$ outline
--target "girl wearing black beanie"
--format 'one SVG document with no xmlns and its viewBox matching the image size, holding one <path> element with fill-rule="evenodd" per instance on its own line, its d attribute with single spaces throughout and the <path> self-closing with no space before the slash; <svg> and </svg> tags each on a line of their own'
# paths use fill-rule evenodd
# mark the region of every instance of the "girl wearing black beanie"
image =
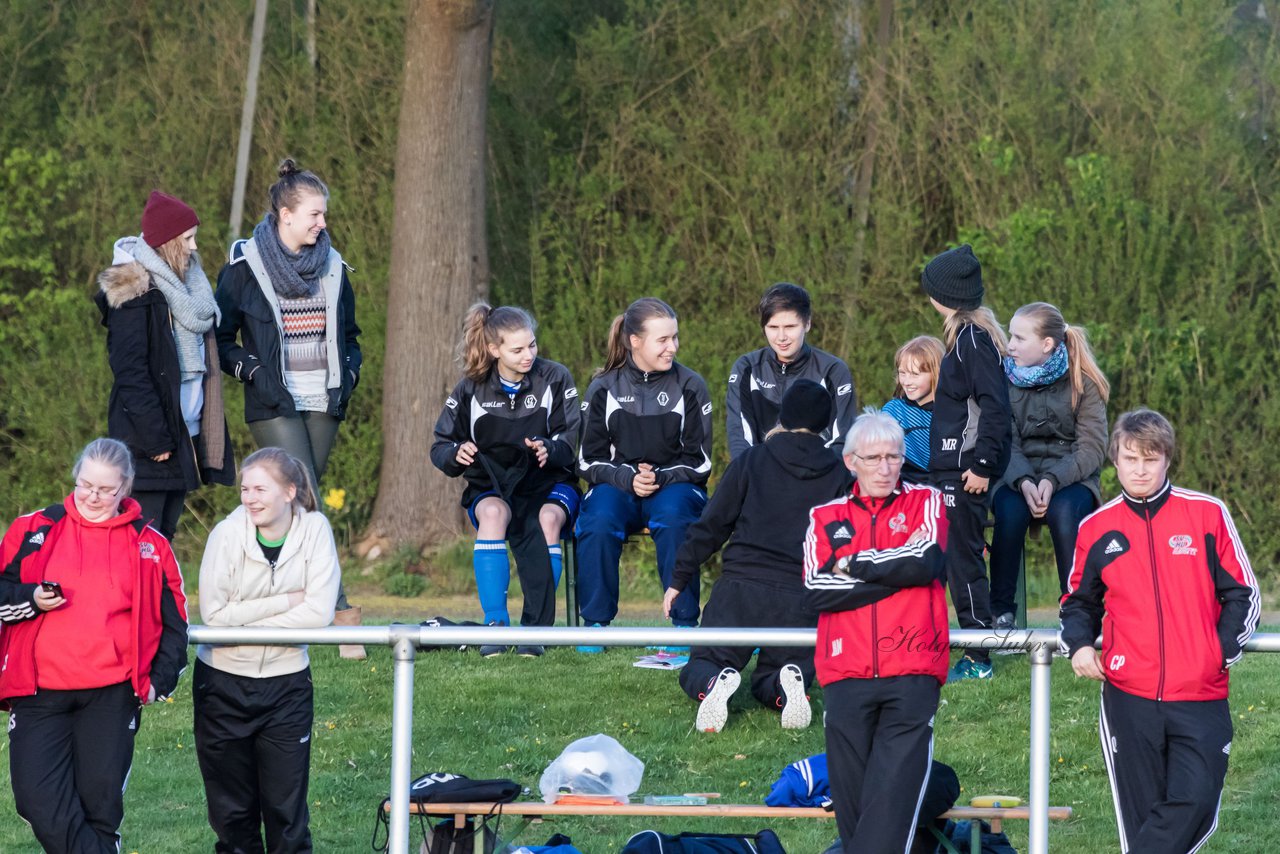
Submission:
<svg viewBox="0 0 1280 854">
<path fill-rule="evenodd" d="M 932 424 L 930 465 L 933 484 L 943 492 L 949 526 L 946 556 L 949 590 L 961 629 L 992 629 L 987 571 L 984 558 L 984 531 L 991 485 L 1003 475 L 1010 458 L 1012 434 L 1008 386 L 1000 361 L 1008 342 L 993 312 L 982 304 L 984 293 L 981 266 L 968 243 L 939 254 L 924 267 L 921 284 L 935 309 L 943 316 L 945 353 L 939 371 Z M 950 680 L 991 678 L 993 672 L 987 648 L 969 648 L 950 672 Z"/>
</svg>

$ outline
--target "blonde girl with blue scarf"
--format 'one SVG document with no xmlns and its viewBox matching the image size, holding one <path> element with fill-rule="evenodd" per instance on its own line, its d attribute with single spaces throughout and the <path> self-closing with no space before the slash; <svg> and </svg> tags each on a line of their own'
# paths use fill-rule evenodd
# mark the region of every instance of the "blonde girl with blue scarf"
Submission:
<svg viewBox="0 0 1280 854">
<path fill-rule="evenodd" d="M 1028 529 L 1033 523 L 1047 525 L 1054 547 L 1060 588 L 1065 594 L 1079 522 L 1100 504 L 1100 474 L 1105 458 L 1107 438 L 1106 405 L 1111 387 L 1096 362 L 1083 327 L 1068 324 L 1058 308 L 1042 301 L 1020 307 L 1010 320 L 1007 353 L 1003 361 L 1013 419 L 1012 457 L 993 499 L 995 522 L 990 562 L 992 612 L 997 630 L 1015 627 L 1015 593 Z"/>
</svg>

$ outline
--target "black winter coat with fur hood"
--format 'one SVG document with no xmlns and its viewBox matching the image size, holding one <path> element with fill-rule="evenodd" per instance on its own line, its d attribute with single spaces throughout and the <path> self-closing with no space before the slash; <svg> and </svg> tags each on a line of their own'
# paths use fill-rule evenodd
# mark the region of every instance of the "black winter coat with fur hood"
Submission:
<svg viewBox="0 0 1280 854">
<path fill-rule="evenodd" d="M 231 485 L 236 481 L 234 456 L 221 403 L 221 378 L 213 329 L 205 335 L 204 411 L 199 435 L 190 437 L 182 416 L 180 397 L 181 372 L 168 304 L 160 290 L 152 284 L 150 273 L 138 262 L 132 261 L 107 267 L 98 277 L 100 291 L 94 296 L 107 332 L 107 350 L 113 377 L 108 413 L 108 434 L 129 446 L 136 462 L 135 491 L 192 491 L 204 483 Z M 170 452 L 169 458 L 160 463 L 151 458 Z M 193 255 L 190 263 L 199 264 L 198 256 Z"/>
</svg>

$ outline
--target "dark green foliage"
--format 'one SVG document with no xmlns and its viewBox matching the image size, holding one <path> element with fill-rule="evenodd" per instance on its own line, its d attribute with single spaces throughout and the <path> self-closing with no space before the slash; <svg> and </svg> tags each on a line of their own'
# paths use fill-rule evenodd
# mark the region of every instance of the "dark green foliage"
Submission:
<svg viewBox="0 0 1280 854">
<path fill-rule="evenodd" d="M 1270 516 L 1277 467 L 1270 439 L 1280 422 L 1268 361 L 1276 346 L 1276 222 L 1272 92 L 1277 71 L 1273 24 L 1237 18 L 1219 4 L 982 4 L 957 11 L 940 4 L 899 5 L 883 94 L 867 91 L 876 55 L 841 36 L 840 4 L 635 2 L 623 20 L 598 23 L 579 38 L 574 80 L 579 133 L 551 163 L 534 267 L 535 306 L 544 322 L 543 343 L 582 373 L 600 360 L 608 319 L 631 299 L 649 291 L 670 299 L 682 313 L 682 360 L 703 373 L 719 399 L 733 357 L 762 343 L 750 310 L 764 286 L 788 278 L 812 289 L 818 314 L 812 340 L 849 360 L 864 402 L 880 404 L 891 391 L 892 349 L 912 334 L 939 333 L 941 324 L 918 291 L 918 266 L 945 245 L 971 241 L 984 263 L 989 302 L 1003 321 L 1020 305 L 1042 298 L 1059 304 L 1070 322 L 1090 328 L 1101 365 L 1114 383 L 1111 415 L 1143 404 L 1166 411 L 1180 431 L 1179 483 L 1222 494 L 1234 508 L 1259 569 L 1271 565 L 1280 547 Z M 857 227 L 848 213 L 872 98 L 883 102 L 864 265 L 851 269 Z"/>
<path fill-rule="evenodd" d="M 487 163 L 494 300 L 533 307 L 545 355 L 569 364 L 583 386 L 602 359 L 608 321 L 638 295 L 663 296 L 682 314 L 682 361 L 705 376 L 718 404 L 732 360 L 763 343 L 752 309 L 764 287 L 784 278 L 807 286 L 816 298 L 813 342 L 849 360 L 863 401 L 881 404 L 892 388 L 891 352 L 906 337 L 942 328 L 917 288 L 920 263 L 947 244 L 972 241 L 984 263 L 990 303 L 1004 321 L 1021 303 L 1046 298 L 1087 329 L 1114 388 L 1112 415 L 1143 403 L 1166 411 L 1180 432 L 1179 482 L 1221 494 L 1231 504 L 1259 570 L 1280 556 L 1274 489 L 1280 465 L 1272 449 L 1280 415 L 1270 362 L 1276 350 L 1280 219 L 1276 197 L 1277 25 L 1216 2 L 898 3 L 887 50 L 876 51 L 873 2 L 613 0 L 595 4 L 543 0 L 498 5 Z M 102 334 L 87 298 L 117 236 L 136 231 L 141 202 L 153 186 L 183 196 L 201 212 L 204 266 L 215 275 L 224 252 L 252 4 L 20 3 L 10 9 L 0 41 L 4 211 L 0 211 L 0 474 L 3 517 L 57 498 L 74 451 L 102 427 L 108 386 Z M 365 0 L 320 4 L 317 69 L 307 64 L 302 4 L 272 4 L 259 96 L 245 231 L 261 213 L 277 159 L 289 153 L 330 182 L 333 240 L 353 266 L 367 365 L 323 486 L 346 489 L 339 535 L 350 540 L 369 518 L 381 453 L 380 382 L 404 7 Z M 205 490 L 191 500 L 180 548 L 198 551 L 203 531 L 236 500 L 233 490 Z M 860 253 L 855 186 L 872 119 L 879 120 L 866 240 Z M 236 384 L 227 379 L 227 401 L 237 447 L 248 450 Z M 885 63 L 885 91 L 872 91 L 876 62 Z M 422 418 L 434 418 L 437 401 L 423 401 Z"/>
<path fill-rule="evenodd" d="M 0 370 L 5 378 L 0 404 L 0 481 L 6 484 L 0 515 L 7 518 L 64 496 L 73 455 L 104 428 L 110 374 L 105 363 L 105 336 L 90 300 L 95 274 L 110 263 L 113 240 L 138 231 L 142 202 L 155 186 L 192 203 L 203 220 L 198 238 L 204 267 L 212 280 L 226 258 L 228 221 L 253 4 L 187 6 L 139 3 L 53 4 L 22 3 L 7 18 L 0 44 L 25 47 L 0 51 L 9 75 L 0 80 L 4 209 L 0 214 Z M 324 5 L 317 26 L 319 65 L 314 71 L 307 63 L 301 6 L 272 3 L 261 78 L 243 237 L 267 208 L 266 192 L 280 158 L 288 154 L 323 177 L 331 186 L 330 220 L 334 243 L 352 266 L 366 360 L 361 382 L 324 483 L 348 491 L 340 533 L 347 537 L 366 522 L 376 490 L 381 441 L 379 409 L 391 207 L 391 189 L 404 11 L 400 6 L 360 0 Z M 207 530 L 238 500 L 234 489 L 206 489 L 190 497 L 177 547 L 186 558 L 198 558 Z M 227 414 L 240 459 L 253 447 L 243 422 L 240 387 L 224 377 Z"/>
</svg>

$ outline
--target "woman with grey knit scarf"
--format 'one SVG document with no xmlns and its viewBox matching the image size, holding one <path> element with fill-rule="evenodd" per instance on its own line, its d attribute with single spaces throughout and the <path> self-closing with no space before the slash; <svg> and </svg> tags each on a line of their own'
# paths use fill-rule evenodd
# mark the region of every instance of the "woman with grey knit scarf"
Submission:
<svg viewBox="0 0 1280 854">
<path fill-rule="evenodd" d="M 172 196 L 153 190 L 144 206 L 141 235 L 124 237 L 115 242 L 113 264 L 98 276 L 100 290 L 95 296 L 107 334 L 108 356 L 113 375 L 108 414 L 109 436 L 124 442 L 134 455 L 136 474 L 132 495 L 141 504 L 142 517 L 172 541 L 188 493 L 204 483 L 234 484 L 235 465 L 223 409 L 214 333 L 219 311 L 196 250 L 197 216 L 190 206 Z"/>
<path fill-rule="evenodd" d="M 312 172 L 299 170 L 292 159 L 283 160 L 279 169 L 279 179 L 270 189 L 271 206 L 248 240 L 236 240 L 218 277 L 216 300 L 221 316 L 215 332 L 222 369 L 240 381 L 244 388 L 246 422 L 258 448 L 280 447 L 305 464 L 317 491 L 352 392 L 358 382 L 362 360 L 355 317 L 354 295 L 343 259 L 331 245 L 325 221 L 329 192 L 323 181 Z M 360 609 L 351 607 L 340 588 L 335 625 L 359 624 Z M 365 657 L 361 647 L 343 646 L 342 657 Z"/>
</svg>

